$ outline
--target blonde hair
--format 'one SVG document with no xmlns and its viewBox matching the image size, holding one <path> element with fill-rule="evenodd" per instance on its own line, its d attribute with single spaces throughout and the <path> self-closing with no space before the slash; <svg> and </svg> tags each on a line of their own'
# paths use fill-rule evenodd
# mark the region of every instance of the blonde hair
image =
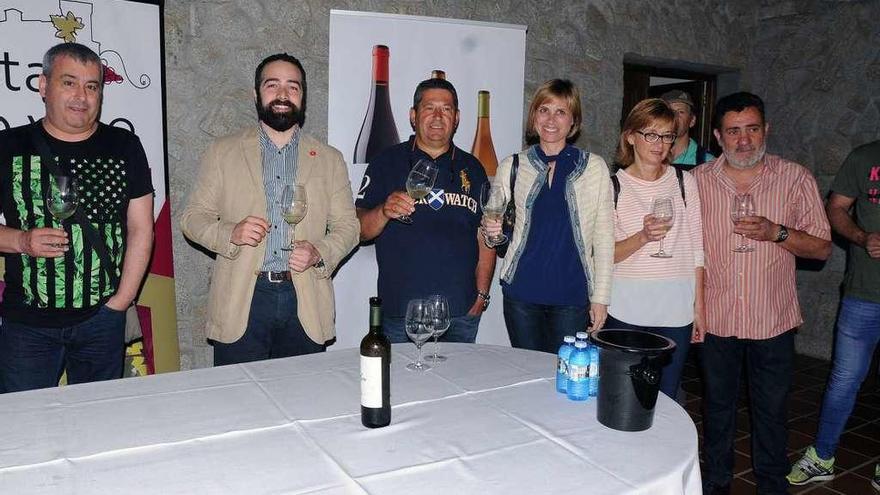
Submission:
<svg viewBox="0 0 880 495">
<path fill-rule="evenodd" d="M 616 156 L 617 167 L 626 168 L 635 161 L 635 154 L 632 146 L 627 142 L 627 138 L 636 131 L 657 123 L 672 123 L 675 127 L 675 113 L 665 101 L 659 98 L 648 98 L 637 103 L 629 113 L 622 126 Z M 667 155 L 666 161 L 672 159 Z"/>
<path fill-rule="evenodd" d="M 526 142 L 530 144 L 537 144 L 540 139 L 534 128 L 538 108 L 553 96 L 566 102 L 573 119 L 572 126 L 566 138 L 566 142 L 570 144 L 576 141 L 580 133 L 582 121 L 582 113 L 579 90 L 570 80 L 562 79 L 552 79 L 544 83 L 538 88 L 533 96 L 526 123 Z"/>
</svg>

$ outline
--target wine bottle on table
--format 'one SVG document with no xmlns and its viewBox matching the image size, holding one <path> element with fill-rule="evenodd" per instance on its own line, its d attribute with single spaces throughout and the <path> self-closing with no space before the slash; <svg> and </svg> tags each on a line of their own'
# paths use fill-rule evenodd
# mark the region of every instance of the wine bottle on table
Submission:
<svg viewBox="0 0 880 495">
<path fill-rule="evenodd" d="M 355 148 L 353 163 L 368 163 L 380 152 L 388 147 L 399 143 L 399 139 L 396 125 L 391 109 L 389 89 L 389 48 L 384 45 L 374 45 L 372 52 L 373 61 L 372 74 L 373 83 L 370 94 L 369 102 Z"/>
<path fill-rule="evenodd" d="M 390 343 L 387 337 L 382 333 L 381 299 L 377 297 L 370 297 L 370 323 L 369 332 L 362 340 L 360 346 L 361 392 L 361 417 L 363 425 L 370 428 L 386 427 L 391 421 L 390 394 Z"/>
<path fill-rule="evenodd" d="M 495 175 L 498 164 L 497 157 L 491 135 L 489 114 L 489 103 L 490 95 L 489 91 L 481 90 L 478 93 L 477 126 L 473 144 L 471 154 L 477 158 L 485 170 L 487 176 L 492 177 Z"/>
</svg>

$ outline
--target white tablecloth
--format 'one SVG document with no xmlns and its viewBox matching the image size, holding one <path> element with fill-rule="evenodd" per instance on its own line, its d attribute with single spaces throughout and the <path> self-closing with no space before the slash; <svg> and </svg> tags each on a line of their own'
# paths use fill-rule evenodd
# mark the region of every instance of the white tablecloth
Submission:
<svg viewBox="0 0 880 495">
<path fill-rule="evenodd" d="M 300 494 L 563 493 L 567 490 L 592 494 L 700 494 L 696 429 L 680 406 L 660 394 L 652 429 L 636 433 L 617 432 L 596 421 L 596 402 L 576 403 L 555 391 L 555 355 L 484 345 L 444 344 L 442 350 L 450 359 L 423 375 L 403 369 L 415 352 L 413 345 L 394 345 L 391 374 L 392 424 L 374 431 L 361 426 L 359 410 L 359 358 L 353 349 L 295 358 L 11 394 L 0 395 L 0 494 Z"/>
</svg>

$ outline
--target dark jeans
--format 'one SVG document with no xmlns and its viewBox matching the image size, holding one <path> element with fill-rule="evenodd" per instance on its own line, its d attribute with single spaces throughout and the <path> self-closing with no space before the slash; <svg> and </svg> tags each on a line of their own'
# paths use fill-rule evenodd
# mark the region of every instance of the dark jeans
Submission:
<svg viewBox="0 0 880 495">
<path fill-rule="evenodd" d="M 610 329 L 626 329 L 646 331 L 667 337 L 675 343 L 676 347 L 668 362 L 663 366 L 660 387 L 660 391 L 676 401 L 678 393 L 682 372 L 686 361 L 691 339 L 693 325 L 689 324 L 681 327 L 650 327 L 634 325 L 621 321 L 609 315 L 603 328 Z"/>
<path fill-rule="evenodd" d="M 749 388 L 753 469 L 759 494 L 785 494 L 789 485 L 785 477 L 791 468 L 786 456 L 787 438 L 787 398 L 791 386 L 794 354 L 794 331 L 789 331 L 771 339 L 761 340 L 740 339 L 733 337 L 723 338 L 707 333 L 702 350 L 705 392 L 704 403 L 704 484 L 710 483 L 719 486 L 731 483 L 734 460 L 734 438 L 736 429 L 737 392 L 744 358 Z"/>
<path fill-rule="evenodd" d="M 450 326 L 447 330 L 439 339 L 440 342 L 449 342 L 474 343 L 477 333 L 481 315 L 472 316 L 468 314 L 451 318 Z M 391 343 L 403 343 L 410 342 L 405 330 L 405 317 L 393 317 L 387 316 L 383 318 L 383 332 Z"/>
<path fill-rule="evenodd" d="M 503 312 L 508 334 L 513 347 L 553 353 L 557 353 L 566 335 L 573 335 L 577 332 L 586 331 L 589 321 L 588 306 L 568 306 L 537 304 L 518 301 L 505 296 L 503 300 Z"/>
<path fill-rule="evenodd" d="M 73 384 L 121 378 L 123 373 L 125 312 L 102 306 L 94 315 L 82 323 L 66 327 L 36 327 L 5 320 L 0 327 L 0 390 L 15 392 L 56 386 L 63 372 L 67 371 L 67 383 Z"/>
<path fill-rule="evenodd" d="M 307 336 L 297 316 L 297 301 L 292 282 L 286 281 L 274 283 L 261 277 L 256 280 L 254 295 L 251 303 L 247 326 L 242 337 L 232 343 L 211 342 L 214 349 L 214 365 L 218 366 L 294 356 L 321 352 L 325 351 L 325 345 L 316 343 Z"/>
</svg>

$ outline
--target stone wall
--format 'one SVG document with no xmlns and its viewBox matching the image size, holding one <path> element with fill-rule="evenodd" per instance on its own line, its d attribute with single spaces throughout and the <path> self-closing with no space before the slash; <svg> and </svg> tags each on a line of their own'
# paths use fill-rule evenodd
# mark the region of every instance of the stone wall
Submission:
<svg viewBox="0 0 880 495">
<path fill-rule="evenodd" d="M 830 43 L 821 41 L 859 19 L 876 19 L 878 2 L 766 2 L 773 7 L 754 9 L 761 2 L 649 1 L 480 1 L 432 0 L 361 1 L 215 0 L 167 0 L 165 6 L 165 21 L 169 162 L 182 370 L 210 366 L 212 355 L 203 332 L 211 258 L 188 243 L 177 228 L 177 220 L 195 177 L 199 159 L 212 139 L 256 122 L 252 98 L 253 69 L 265 55 L 283 50 L 294 54 L 303 61 L 309 80 L 307 131 L 323 139 L 327 135 L 328 37 L 330 8 L 521 24 L 528 25 L 524 105 L 536 87 L 549 77 L 570 77 L 584 93 L 585 123 L 579 145 L 611 158 L 617 137 L 623 95 L 623 56 L 742 70 L 745 86 L 767 97 L 772 116 L 795 115 L 785 121 L 773 121 L 772 151 L 787 154 L 824 174 L 833 173 L 849 146 L 877 135 L 878 40 L 876 23 L 865 22 L 856 30 L 845 29 L 847 38 Z M 801 295 L 809 308 L 806 334 L 819 340 L 815 345 L 798 345 L 812 354 L 826 355 L 828 316 L 836 309 L 835 276 L 839 281 L 840 255 L 824 272 L 807 272 Z M 836 102 L 833 122 L 818 112 L 831 106 Z M 813 105 L 807 110 L 796 108 L 806 96 Z M 779 69 L 765 70 L 769 64 L 779 64 Z"/>
</svg>

